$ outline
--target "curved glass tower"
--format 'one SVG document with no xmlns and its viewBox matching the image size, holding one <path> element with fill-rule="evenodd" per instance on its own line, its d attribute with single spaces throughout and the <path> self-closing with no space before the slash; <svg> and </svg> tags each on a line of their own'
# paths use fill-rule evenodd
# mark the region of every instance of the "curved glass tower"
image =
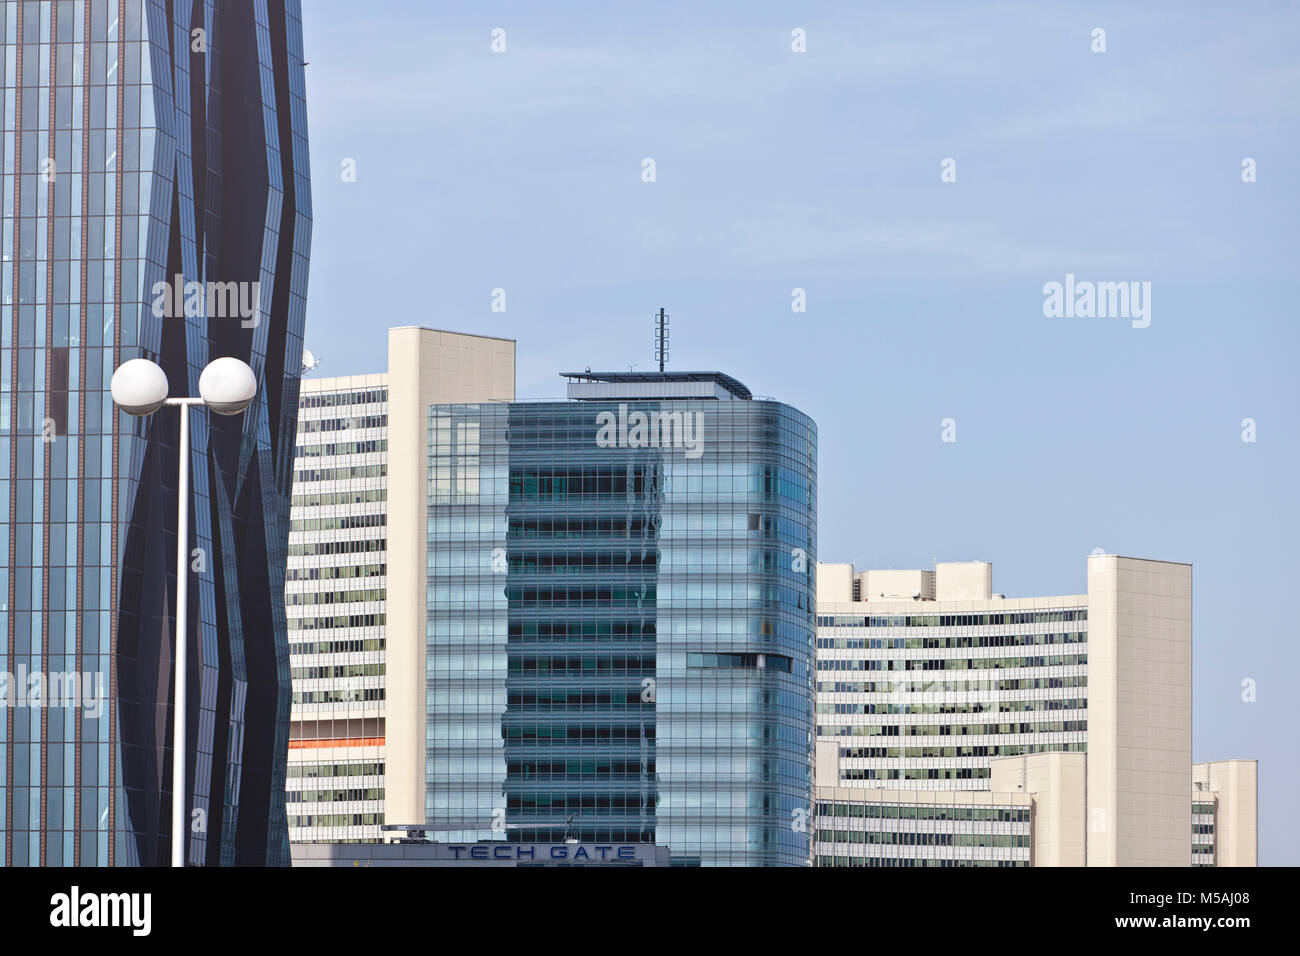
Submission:
<svg viewBox="0 0 1300 956">
<path fill-rule="evenodd" d="M 189 612 L 188 863 L 288 864 L 283 798 L 290 699 L 283 579 L 310 233 L 310 204 L 299 0 L 9 0 L 0 4 L 0 105 L 3 109 L 2 324 L 0 336 L 0 666 L 9 696 L 0 713 L 0 796 L 5 865 L 164 865 L 170 857 L 171 718 L 178 454 L 190 455 L 192 555 Z M 257 399 L 245 414 L 227 418 L 201 411 L 191 416 L 190 447 L 178 450 L 178 415 L 170 408 L 137 420 L 115 412 L 108 390 L 112 370 L 130 358 L 149 358 L 164 367 L 173 395 L 197 395 L 198 373 L 220 355 L 247 360 L 258 378 Z"/>
<path fill-rule="evenodd" d="M 813 703 L 816 428 L 802 412 L 773 401 L 755 401 L 741 383 L 717 373 L 571 376 L 570 402 L 432 406 L 430 416 L 425 820 L 442 839 L 546 842 L 570 835 L 587 842 L 667 844 L 679 865 L 806 865 L 809 861 Z"/>
</svg>

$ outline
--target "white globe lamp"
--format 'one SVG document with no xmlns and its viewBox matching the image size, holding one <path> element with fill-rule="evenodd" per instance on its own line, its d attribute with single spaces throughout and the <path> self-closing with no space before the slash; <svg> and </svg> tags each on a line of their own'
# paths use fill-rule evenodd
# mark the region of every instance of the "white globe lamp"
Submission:
<svg viewBox="0 0 1300 956">
<path fill-rule="evenodd" d="M 234 357 L 224 357 L 213 360 L 201 373 L 199 381 L 199 392 L 204 404 L 216 413 L 228 416 L 240 414 L 246 409 L 256 395 L 257 387 L 255 375 L 249 365 Z"/>
<path fill-rule="evenodd" d="M 112 375 L 110 389 L 113 401 L 126 412 L 134 416 L 146 416 L 158 410 L 167 399 L 169 388 L 168 380 L 162 368 L 151 360 L 136 358 L 123 363 Z"/>
</svg>

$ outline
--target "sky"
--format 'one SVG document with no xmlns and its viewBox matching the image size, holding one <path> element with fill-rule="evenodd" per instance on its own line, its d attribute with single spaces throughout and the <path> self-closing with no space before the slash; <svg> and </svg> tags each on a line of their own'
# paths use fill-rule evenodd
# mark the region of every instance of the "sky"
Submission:
<svg viewBox="0 0 1300 956">
<path fill-rule="evenodd" d="M 387 327 L 413 324 L 516 339 L 520 398 L 562 398 L 561 371 L 651 369 L 654 312 L 670 314 L 670 370 L 720 370 L 811 415 L 819 425 L 819 559 L 872 568 L 921 568 L 938 561 L 991 560 L 996 591 L 1011 597 L 1082 593 L 1092 550 L 1193 564 L 1194 759 L 1258 758 L 1261 865 L 1300 865 L 1297 587 L 1300 303 L 1300 8 L 1288 3 L 867 3 L 529 3 L 303 0 L 314 221 L 306 341 L 328 376 L 385 370 Z M 1045 285 L 1089 282 L 1136 283 L 1145 316 L 1047 316 Z"/>
</svg>

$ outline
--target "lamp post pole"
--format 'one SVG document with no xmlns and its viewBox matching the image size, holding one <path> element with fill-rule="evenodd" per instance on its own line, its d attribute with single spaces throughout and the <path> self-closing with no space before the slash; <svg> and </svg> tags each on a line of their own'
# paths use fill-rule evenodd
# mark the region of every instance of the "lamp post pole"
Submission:
<svg viewBox="0 0 1300 956">
<path fill-rule="evenodd" d="M 187 699 L 187 647 L 189 528 L 189 472 L 190 460 L 189 411 L 191 406 L 205 406 L 220 415 L 238 415 L 246 409 L 256 394 L 256 378 L 247 364 L 232 357 L 214 359 L 201 373 L 199 383 L 200 397 L 167 398 L 168 382 L 161 367 L 147 359 L 131 359 L 115 370 L 111 384 L 113 401 L 126 413 L 139 417 L 148 416 L 164 405 L 177 407 L 180 414 L 177 525 L 175 633 L 174 639 L 173 744 L 171 866 L 185 866 Z"/>
<path fill-rule="evenodd" d="M 171 866 L 179 868 L 185 866 L 185 845 L 187 706 L 187 665 L 188 531 L 190 445 L 189 434 L 189 409 L 191 405 L 203 405 L 203 399 L 187 398 L 167 399 L 165 404 L 176 406 L 180 414 L 176 571 L 177 588 L 174 657 L 173 758 Z"/>
</svg>

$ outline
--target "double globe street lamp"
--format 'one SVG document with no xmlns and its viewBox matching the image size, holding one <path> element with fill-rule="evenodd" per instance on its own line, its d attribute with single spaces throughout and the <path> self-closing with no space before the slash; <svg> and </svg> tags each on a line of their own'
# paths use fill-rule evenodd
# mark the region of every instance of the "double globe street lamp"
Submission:
<svg viewBox="0 0 1300 956">
<path fill-rule="evenodd" d="M 168 398 L 169 384 L 163 369 L 152 361 L 140 358 L 128 360 L 115 371 L 111 380 L 111 392 L 114 404 L 132 416 L 148 416 L 165 405 L 178 407 L 180 415 L 176 579 L 177 585 L 174 665 L 172 822 L 171 866 L 185 866 L 186 724 L 186 625 L 187 619 L 189 468 L 189 407 L 206 406 L 216 413 L 229 416 L 240 414 L 249 406 L 257 392 L 256 378 L 250 366 L 236 358 L 222 356 L 205 367 L 199 378 L 199 397 Z"/>
</svg>

